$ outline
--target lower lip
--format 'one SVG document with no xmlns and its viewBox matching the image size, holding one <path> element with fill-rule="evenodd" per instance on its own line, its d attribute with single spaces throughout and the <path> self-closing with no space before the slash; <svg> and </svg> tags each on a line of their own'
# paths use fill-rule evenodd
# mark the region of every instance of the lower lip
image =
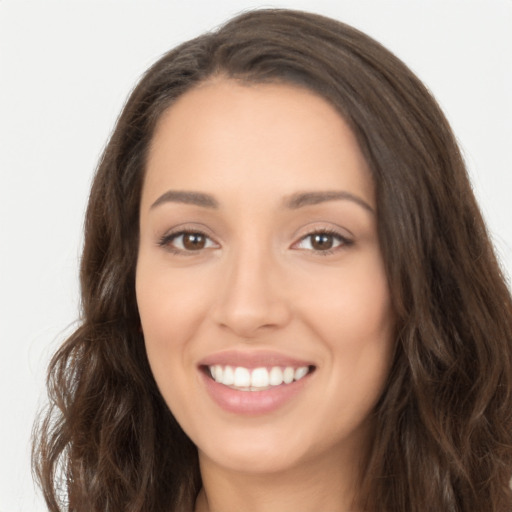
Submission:
<svg viewBox="0 0 512 512">
<path fill-rule="evenodd" d="M 216 404 L 226 411 L 237 414 L 255 415 L 269 413 L 278 409 L 293 399 L 304 387 L 309 379 L 310 374 L 297 381 L 288 384 L 284 384 L 260 391 L 240 391 L 216 382 L 204 372 L 200 371 L 207 390 L 210 396 Z"/>
</svg>

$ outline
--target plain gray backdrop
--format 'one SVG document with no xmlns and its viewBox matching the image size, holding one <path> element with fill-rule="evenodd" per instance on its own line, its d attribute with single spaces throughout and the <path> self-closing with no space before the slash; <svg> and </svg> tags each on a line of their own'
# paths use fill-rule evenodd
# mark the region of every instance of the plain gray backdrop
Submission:
<svg viewBox="0 0 512 512">
<path fill-rule="evenodd" d="M 445 112 L 459 140 L 470 171 L 475 190 L 506 273 L 512 275 L 512 237 L 510 200 L 512 181 L 512 0 L 332 0 L 263 2 L 244 0 L 188 1 L 0 0 L 0 341 L 0 512 L 34 512 L 46 510 L 31 481 L 29 458 L 30 434 L 36 411 L 45 401 L 44 373 L 51 354 L 71 330 L 78 313 L 78 267 L 84 210 L 95 165 L 124 101 L 140 74 L 166 50 L 215 26 L 240 11 L 258 7 L 287 7 L 311 11 L 335 17 L 367 32 L 403 59 L 434 93 Z"/>
</svg>

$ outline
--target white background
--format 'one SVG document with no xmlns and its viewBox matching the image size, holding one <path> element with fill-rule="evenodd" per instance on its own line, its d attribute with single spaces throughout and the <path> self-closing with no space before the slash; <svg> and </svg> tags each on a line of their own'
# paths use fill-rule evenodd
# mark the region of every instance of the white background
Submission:
<svg viewBox="0 0 512 512">
<path fill-rule="evenodd" d="M 0 435 L 0 512 L 34 512 L 46 509 L 31 482 L 29 459 L 29 439 L 36 408 L 45 402 L 44 375 L 49 356 L 70 331 L 78 313 L 77 273 L 84 211 L 94 166 L 130 89 L 142 72 L 168 48 L 214 27 L 242 9 L 277 6 L 314 11 L 346 21 L 376 38 L 403 59 L 434 92 L 459 138 L 476 190 L 506 274 L 512 275 L 511 187 L 512 183 L 512 0 L 333 0 L 264 2 L 236 0 L 123 1 L 105 0 L 76 0 L 46 1 L 0 0 Z"/>
</svg>

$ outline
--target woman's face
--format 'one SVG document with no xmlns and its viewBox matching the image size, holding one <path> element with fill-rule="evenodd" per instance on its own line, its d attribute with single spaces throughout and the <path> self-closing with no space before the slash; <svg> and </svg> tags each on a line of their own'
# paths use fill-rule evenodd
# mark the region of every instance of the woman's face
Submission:
<svg viewBox="0 0 512 512">
<path fill-rule="evenodd" d="M 342 118 L 324 99 L 306 90 L 284 84 L 244 85 L 219 77 L 183 95 L 160 119 L 151 145 L 141 203 L 139 249 L 136 282 L 137 299 L 149 361 L 161 393 L 179 423 L 198 448 L 201 461 L 232 470 L 261 473 L 278 471 L 306 464 L 357 456 L 369 440 L 370 414 L 384 387 L 393 350 L 393 312 L 377 234 L 377 218 L 373 182 L 354 136 Z"/>
</svg>

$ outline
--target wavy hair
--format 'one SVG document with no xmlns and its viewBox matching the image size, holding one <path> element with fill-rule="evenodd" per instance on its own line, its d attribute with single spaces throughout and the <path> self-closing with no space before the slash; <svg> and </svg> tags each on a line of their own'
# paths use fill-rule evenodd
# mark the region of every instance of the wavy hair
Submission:
<svg viewBox="0 0 512 512">
<path fill-rule="evenodd" d="M 344 24 L 315 14 L 285 10 L 258 10 L 242 14 L 215 31 L 186 42 L 163 56 L 147 71 L 127 101 L 97 169 L 88 204 L 81 272 L 81 324 L 51 360 L 47 381 L 50 405 L 36 423 L 33 457 L 34 471 L 51 512 L 179 512 L 192 510 L 201 484 L 196 448 L 180 428 L 159 393 L 147 361 L 135 295 L 134 277 L 137 262 L 139 206 L 147 153 L 157 121 L 179 96 L 213 76 L 221 75 L 245 83 L 285 82 L 313 90 L 332 104 L 352 128 L 370 168 L 376 188 L 379 237 L 397 320 L 397 349 L 386 388 L 374 411 L 375 434 L 359 488 L 362 510 L 376 512 L 511 512 L 512 500 L 509 482 L 512 475 L 512 301 L 475 200 L 461 154 L 445 117 L 427 89 L 402 62 L 370 37 Z"/>
</svg>

